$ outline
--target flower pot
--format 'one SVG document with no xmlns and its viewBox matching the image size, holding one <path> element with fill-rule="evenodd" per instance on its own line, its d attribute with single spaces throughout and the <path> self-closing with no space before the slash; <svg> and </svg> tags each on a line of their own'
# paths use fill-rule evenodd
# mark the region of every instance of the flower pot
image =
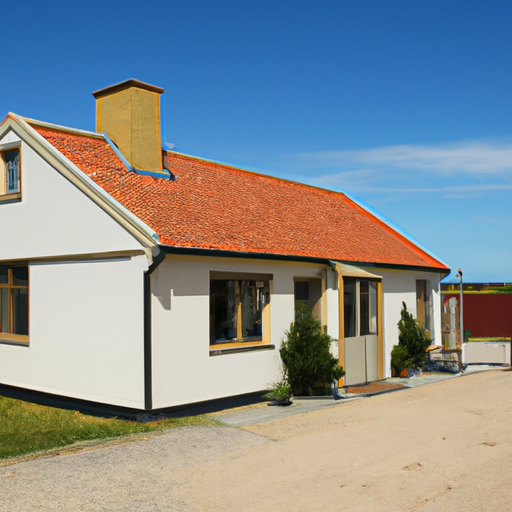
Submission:
<svg viewBox="0 0 512 512">
<path fill-rule="evenodd" d="M 288 406 L 292 404 L 292 403 L 291 399 L 287 398 L 289 399 L 271 399 L 268 403 L 267 405 L 270 406 Z"/>
</svg>

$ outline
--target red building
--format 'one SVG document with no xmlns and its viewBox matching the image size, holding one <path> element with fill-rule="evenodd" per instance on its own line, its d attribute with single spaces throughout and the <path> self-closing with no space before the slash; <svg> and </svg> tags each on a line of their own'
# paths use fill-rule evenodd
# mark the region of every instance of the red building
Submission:
<svg viewBox="0 0 512 512">
<path fill-rule="evenodd" d="M 463 283 L 463 320 L 466 337 L 475 338 L 510 338 L 512 334 L 512 285 L 504 283 Z M 447 309 L 450 299 L 456 298 L 457 302 L 457 310 L 460 297 L 460 291 L 459 284 L 442 284 L 441 288 L 443 311 Z"/>
</svg>

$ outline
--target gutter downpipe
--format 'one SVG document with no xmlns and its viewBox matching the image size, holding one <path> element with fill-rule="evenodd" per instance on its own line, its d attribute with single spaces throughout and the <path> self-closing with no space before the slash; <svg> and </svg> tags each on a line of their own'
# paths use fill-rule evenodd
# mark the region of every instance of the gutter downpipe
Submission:
<svg viewBox="0 0 512 512">
<path fill-rule="evenodd" d="M 457 275 L 455 276 L 460 279 L 459 285 L 460 287 L 459 310 L 460 308 L 459 314 L 460 312 L 459 323 L 460 323 L 459 328 L 460 333 L 461 353 L 460 369 L 462 373 L 464 371 L 465 357 L 465 336 L 463 318 L 463 273 L 459 267 Z"/>
<path fill-rule="evenodd" d="M 143 338 L 144 362 L 144 405 L 145 411 L 151 411 L 153 407 L 152 398 L 152 320 L 151 297 L 151 275 L 164 260 L 166 255 L 165 251 L 160 248 L 159 252 L 153 259 L 152 263 L 144 274 L 143 283 L 144 324 Z"/>
</svg>

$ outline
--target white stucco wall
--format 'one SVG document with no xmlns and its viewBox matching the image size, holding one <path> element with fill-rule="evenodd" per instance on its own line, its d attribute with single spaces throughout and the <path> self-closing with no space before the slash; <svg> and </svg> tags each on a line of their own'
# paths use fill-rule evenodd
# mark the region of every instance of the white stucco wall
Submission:
<svg viewBox="0 0 512 512">
<path fill-rule="evenodd" d="M 327 275 L 327 284 L 322 303 L 322 317 L 327 320 L 329 334 L 334 338 L 339 336 L 338 291 L 332 270 L 327 266 L 253 260 L 169 256 L 152 276 L 153 346 L 153 408 L 163 408 L 262 390 L 280 377 L 279 346 L 294 316 L 294 277 L 316 278 Z M 210 271 L 266 273 L 273 275 L 270 309 L 271 327 L 271 343 L 275 345 L 275 350 L 244 352 L 210 356 L 209 343 L 209 293 Z M 437 290 L 440 277 L 437 273 L 367 269 L 372 273 L 383 277 L 383 297 L 384 361 L 386 376 L 390 375 L 390 352 L 398 340 L 398 323 L 403 300 L 409 309 L 416 317 L 416 279 L 429 280 L 433 288 L 435 336 L 440 338 L 440 311 Z"/>
<path fill-rule="evenodd" d="M 33 390 L 98 402 L 137 408 L 144 408 L 143 305 L 143 277 L 149 265 L 141 244 L 116 221 L 43 159 L 28 144 L 21 142 L 21 201 L 0 204 L 0 263 L 21 261 L 29 265 L 29 341 L 27 347 L 0 342 L 0 383 Z M 12 132 L 8 132 L 0 143 L 16 142 L 20 139 Z"/>
<path fill-rule="evenodd" d="M 153 346 L 153 408 L 160 408 L 259 391 L 281 377 L 279 347 L 286 331 L 294 319 L 294 277 L 319 278 L 324 267 L 315 265 L 246 260 L 171 256 L 152 274 Z M 210 356 L 209 335 L 209 301 L 210 271 L 245 272 L 272 274 L 270 309 L 271 327 L 271 344 L 275 344 L 275 350 L 251 351 Z"/>
<path fill-rule="evenodd" d="M 104 253 L 112 251 L 141 250 L 141 245 L 111 217 L 64 177 L 54 169 L 26 144 L 22 142 L 21 151 L 21 163 L 22 197 L 20 201 L 0 205 L 0 261 L 80 254 Z M 18 138 L 10 132 L 0 142 L 15 142 Z"/>
<path fill-rule="evenodd" d="M 331 268 L 327 268 L 325 272 L 326 282 L 326 289 L 324 294 L 322 306 L 325 312 L 324 322 L 327 327 L 327 332 L 333 339 L 338 340 L 339 336 L 339 317 L 338 294 L 339 296 L 337 281 L 337 273 Z M 333 356 L 338 357 L 338 346 L 336 342 L 336 345 L 332 347 Z"/>
<path fill-rule="evenodd" d="M 32 264 L 29 268 L 30 289 L 29 294 L 30 320 L 29 346 L 0 345 L 0 382 L 9 385 L 102 403 L 144 409 L 143 338 L 143 272 L 148 268 L 145 256 L 139 257 L 100 261 L 75 261 Z"/>
<path fill-rule="evenodd" d="M 437 273 L 406 270 L 395 270 L 367 269 L 371 272 L 382 277 L 383 297 L 383 319 L 384 341 L 384 366 L 387 378 L 391 375 L 390 366 L 390 356 L 393 346 L 398 344 L 398 324 L 402 307 L 402 302 L 406 303 L 408 310 L 416 319 L 417 315 L 416 306 L 416 280 L 429 280 L 432 290 L 433 312 L 433 324 L 434 328 L 432 334 L 435 343 L 441 339 L 441 309 L 439 295 L 439 283 L 443 276 Z"/>
</svg>

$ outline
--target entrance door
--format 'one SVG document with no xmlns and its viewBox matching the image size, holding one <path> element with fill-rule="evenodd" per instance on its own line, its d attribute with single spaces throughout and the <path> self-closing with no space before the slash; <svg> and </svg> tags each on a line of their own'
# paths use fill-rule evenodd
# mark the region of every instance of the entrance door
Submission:
<svg viewBox="0 0 512 512">
<path fill-rule="evenodd" d="M 343 279 L 344 285 L 344 367 L 346 374 L 344 380 L 345 385 L 361 384 L 379 379 L 378 366 L 378 282 L 368 279 L 346 277 Z"/>
</svg>

